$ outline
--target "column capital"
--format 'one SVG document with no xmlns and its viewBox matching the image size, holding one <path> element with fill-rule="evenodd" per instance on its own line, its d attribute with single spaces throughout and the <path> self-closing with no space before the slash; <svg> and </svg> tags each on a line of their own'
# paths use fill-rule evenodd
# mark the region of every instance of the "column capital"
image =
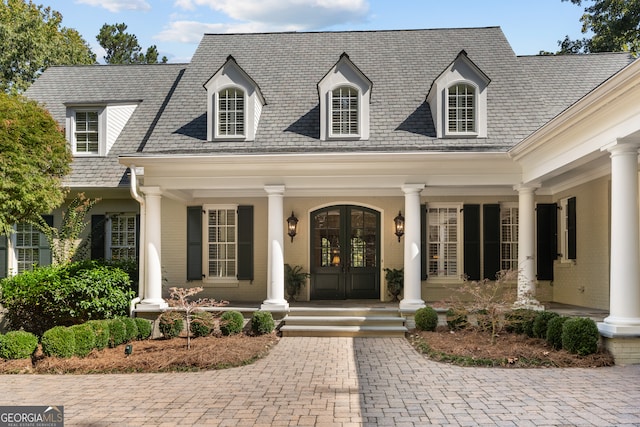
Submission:
<svg viewBox="0 0 640 427">
<path fill-rule="evenodd" d="M 616 142 L 607 146 L 602 148 L 602 151 L 606 150 L 613 156 L 621 154 L 637 154 L 640 147 L 640 142 L 634 141 L 627 141 L 617 140 Z"/>
<path fill-rule="evenodd" d="M 417 183 L 419 184 L 405 184 L 401 186 L 402 191 L 406 194 L 416 193 L 420 193 L 425 187 L 425 184 L 423 184 Z"/>
<path fill-rule="evenodd" d="M 160 196 L 162 195 L 162 191 L 161 187 L 157 186 L 143 186 L 139 189 L 147 196 Z"/>
<path fill-rule="evenodd" d="M 285 190 L 285 186 L 283 185 L 265 185 L 264 188 L 265 192 L 266 192 L 270 195 L 274 194 L 277 195 L 283 195 Z"/>
<path fill-rule="evenodd" d="M 519 193 L 533 193 L 542 186 L 538 183 L 531 183 L 525 184 L 521 183 L 516 185 L 515 186 L 514 184 L 513 189 Z"/>
</svg>

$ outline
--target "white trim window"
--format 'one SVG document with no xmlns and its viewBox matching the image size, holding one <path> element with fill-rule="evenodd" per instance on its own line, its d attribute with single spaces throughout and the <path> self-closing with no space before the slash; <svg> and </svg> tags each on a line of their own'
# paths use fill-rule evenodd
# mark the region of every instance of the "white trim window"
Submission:
<svg viewBox="0 0 640 427">
<path fill-rule="evenodd" d="M 440 207 L 427 207 L 427 237 L 428 247 L 427 251 L 428 269 L 428 273 L 429 277 L 451 278 L 459 278 L 460 250 L 461 245 L 459 239 L 461 235 L 460 230 L 459 206 L 444 206 Z"/>
<path fill-rule="evenodd" d="M 244 91 L 238 88 L 227 88 L 220 90 L 217 94 L 218 101 L 217 103 L 218 109 L 217 120 L 218 118 L 217 129 L 217 136 L 222 138 L 227 137 L 244 137 L 245 133 L 245 95 Z"/>
<path fill-rule="evenodd" d="M 500 266 L 501 270 L 512 270 L 517 271 L 519 268 L 518 263 L 519 209 L 517 206 L 503 205 L 500 210 L 500 239 L 501 243 L 500 260 Z"/>
<path fill-rule="evenodd" d="M 99 114 L 98 110 L 79 110 L 75 112 L 74 141 L 74 153 L 83 154 L 100 154 L 99 133 Z"/>
<path fill-rule="evenodd" d="M 360 132 L 359 127 L 359 99 L 360 95 L 356 89 L 348 86 L 341 86 L 331 91 L 331 136 L 358 136 Z"/>
<path fill-rule="evenodd" d="M 17 273 L 19 274 L 26 271 L 32 271 L 34 266 L 39 264 L 40 260 L 40 233 L 32 224 L 26 223 L 17 223 L 15 229 L 15 246 L 16 268 Z"/>
<path fill-rule="evenodd" d="M 477 131 L 476 118 L 476 90 L 472 85 L 464 83 L 458 83 L 449 87 L 447 91 L 447 134 L 475 134 Z"/>
<path fill-rule="evenodd" d="M 206 220 L 203 227 L 203 270 L 205 273 L 205 280 L 223 280 L 227 281 L 232 280 L 237 280 L 237 205 L 205 205 L 204 209 L 206 213 Z"/>
<path fill-rule="evenodd" d="M 136 260 L 137 256 L 137 250 L 136 245 L 137 239 L 136 214 L 125 214 L 111 215 L 109 223 L 110 229 L 107 235 L 109 239 L 107 243 L 107 258 L 115 260 Z"/>
</svg>

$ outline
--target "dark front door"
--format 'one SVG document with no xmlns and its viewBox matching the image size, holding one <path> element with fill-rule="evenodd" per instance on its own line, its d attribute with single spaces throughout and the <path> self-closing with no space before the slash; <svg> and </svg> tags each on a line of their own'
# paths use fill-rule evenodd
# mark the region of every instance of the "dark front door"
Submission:
<svg viewBox="0 0 640 427">
<path fill-rule="evenodd" d="M 324 208 L 313 212 L 311 216 L 312 231 L 311 236 L 311 299 L 379 299 L 380 295 L 379 250 L 380 246 L 380 216 L 378 212 L 364 207 L 342 205 Z"/>
</svg>

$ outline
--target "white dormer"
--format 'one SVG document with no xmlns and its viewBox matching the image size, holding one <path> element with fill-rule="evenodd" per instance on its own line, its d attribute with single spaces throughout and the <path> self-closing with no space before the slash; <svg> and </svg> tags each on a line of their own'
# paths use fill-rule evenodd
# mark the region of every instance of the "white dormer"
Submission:
<svg viewBox="0 0 640 427">
<path fill-rule="evenodd" d="M 224 65 L 203 85 L 207 92 L 207 137 L 208 141 L 225 140 L 234 140 L 253 141 L 255 137 L 262 108 L 266 103 L 257 84 L 237 63 L 230 55 Z"/>
<path fill-rule="evenodd" d="M 320 140 L 339 139 L 360 139 L 365 140 L 369 138 L 370 127 L 369 122 L 369 108 L 372 83 L 353 63 L 347 54 L 343 53 L 338 61 L 326 75 L 318 82 L 318 89 L 320 101 Z"/>
<path fill-rule="evenodd" d="M 454 137 L 459 138 L 487 138 L 487 88 L 491 79 L 468 58 L 466 53 L 463 49 L 451 64 L 436 78 L 427 96 L 427 102 L 429 103 L 438 138 Z"/>
</svg>

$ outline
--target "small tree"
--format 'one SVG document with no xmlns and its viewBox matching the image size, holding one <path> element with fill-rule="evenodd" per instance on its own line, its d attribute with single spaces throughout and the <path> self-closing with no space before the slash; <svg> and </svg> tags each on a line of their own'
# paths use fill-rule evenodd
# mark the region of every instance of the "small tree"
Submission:
<svg viewBox="0 0 640 427">
<path fill-rule="evenodd" d="M 193 312 L 202 311 L 204 307 L 220 307 L 228 305 L 228 301 L 218 301 L 214 299 L 202 298 L 195 300 L 190 300 L 189 298 L 198 293 L 203 291 L 203 287 L 186 288 L 170 287 L 170 296 L 167 302 L 170 307 L 174 307 L 180 311 L 184 311 L 184 315 L 187 331 L 187 348 L 190 349 L 191 325 Z"/>
<path fill-rule="evenodd" d="M 45 236 L 51 249 L 52 257 L 55 262 L 60 264 L 64 263 L 71 262 L 81 246 L 79 242 L 79 238 L 82 232 L 89 224 L 85 219 L 87 214 L 100 199 L 89 199 L 85 197 L 84 193 L 79 193 L 71 202 L 67 208 L 62 214 L 62 223 L 59 229 L 48 225 L 41 216 L 34 224 Z"/>
<path fill-rule="evenodd" d="M 510 288 L 507 283 L 515 280 L 517 276 L 517 271 L 511 270 L 503 270 L 498 272 L 494 281 L 486 279 L 478 281 L 465 281 L 464 286 L 460 288 L 458 292 L 462 297 L 455 298 L 450 302 L 453 309 L 457 312 L 467 314 L 475 314 L 478 319 L 478 323 L 485 325 L 491 334 L 491 344 L 495 344 L 497 335 L 500 331 L 504 322 L 504 313 L 511 309 L 517 297 L 515 289 Z"/>
</svg>

